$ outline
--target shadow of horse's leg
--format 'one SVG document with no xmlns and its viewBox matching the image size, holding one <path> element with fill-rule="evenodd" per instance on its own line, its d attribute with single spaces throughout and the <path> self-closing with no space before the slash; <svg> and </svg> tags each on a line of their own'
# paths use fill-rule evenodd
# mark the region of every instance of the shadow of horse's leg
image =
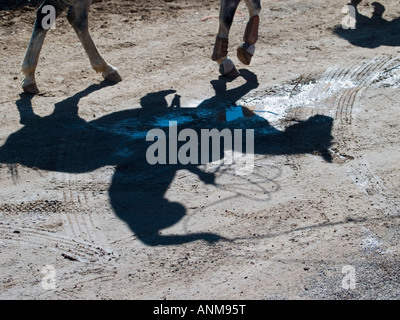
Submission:
<svg viewBox="0 0 400 320">
<path fill-rule="evenodd" d="M 362 1 L 363 0 L 351 0 L 351 5 L 353 5 L 355 7 L 359 5 Z"/>
<path fill-rule="evenodd" d="M 36 119 L 40 119 L 40 117 L 34 113 L 32 105 L 32 101 L 33 95 L 28 93 L 24 93 L 20 94 L 20 99 L 16 101 L 17 108 L 20 114 L 20 123 L 24 125 L 28 124 L 32 121 Z"/>
</svg>

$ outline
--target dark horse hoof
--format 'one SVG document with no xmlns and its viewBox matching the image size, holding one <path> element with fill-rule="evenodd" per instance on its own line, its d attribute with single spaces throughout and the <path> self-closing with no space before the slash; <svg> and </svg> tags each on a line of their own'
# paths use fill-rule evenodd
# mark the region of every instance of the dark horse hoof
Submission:
<svg viewBox="0 0 400 320">
<path fill-rule="evenodd" d="M 240 45 L 237 50 L 237 56 L 238 58 L 243 64 L 248 65 L 249 65 L 254 54 L 255 47 L 253 46 L 255 45 L 249 45 L 245 43 L 241 45 Z"/>
</svg>

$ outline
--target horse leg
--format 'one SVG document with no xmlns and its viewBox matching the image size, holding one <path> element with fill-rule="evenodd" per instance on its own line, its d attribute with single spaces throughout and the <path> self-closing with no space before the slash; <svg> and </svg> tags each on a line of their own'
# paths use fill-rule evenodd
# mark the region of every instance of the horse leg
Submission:
<svg viewBox="0 0 400 320">
<path fill-rule="evenodd" d="M 48 0 L 45 0 L 42 4 L 37 11 L 36 20 L 34 26 L 33 32 L 31 38 L 24 60 L 22 64 L 22 73 L 24 74 L 24 78 L 22 82 L 22 87 L 24 91 L 28 93 L 35 94 L 39 93 L 39 90 L 37 86 L 35 77 L 35 73 L 38 63 L 39 57 L 44 41 L 46 35 L 48 31 L 48 28 L 44 28 L 42 22 L 46 15 L 43 11 L 43 8 L 48 5 L 53 5 L 56 10 L 56 18 L 63 10 L 63 8 L 54 4 L 54 3 Z"/>
<path fill-rule="evenodd" d="M 259 18 L 259 14 L 261 9 L 260 0 L 245 0 L 247 6 L 249 11 L 250 17 L 248 24 L 247 24 L 243 40 L 243 44 L 238 47 L 237 54 L 238 58 L 244 65 L 249 65 L 254 54 L 255 50 L 255 44 L 258 40 Z"/>
<path fill-rule="evenodd" d="M 103 58 L 98 51 L 89 33 L 88 23 L 88 19 L 89 9 L 91 4 L 91 0 L 87 0 L 83 1 L 76 1 L 75 5 L 70 6 L 68 11 L 67 18 L 70 23 L 74 29 L 86 52 L 89 58 L 92 68 L 97 72 L 101 72 L 104 79 L 108 81 L 114 82 L 118 82 L 122 80 L 122 79 L 117 70 L 117 69 L 107 62 Z"/>
<path fill-rule="evenodd" d="M 218 33 L 216 39 L 212 56 L 212 60 L 217 62 L 220 66 L 219 72 L 224 76 L 235 76 L 239 75 L 231 59 L 228 58 L 228 48 L 229 40 L 228 42 L 230 28 L 231 28 L 236 10 L 239 4 L 240 0 L 221 0 L 220 4 L 219 27 Z"/>
</svg>

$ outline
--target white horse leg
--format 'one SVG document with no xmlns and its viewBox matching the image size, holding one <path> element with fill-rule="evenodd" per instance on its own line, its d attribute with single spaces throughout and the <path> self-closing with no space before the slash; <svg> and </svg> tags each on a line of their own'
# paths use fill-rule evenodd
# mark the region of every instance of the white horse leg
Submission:
<svg viewBox="0 0 400 320">
<path fill-rule="evenodd" d="M 47 30 L 37 30 L 36 27 L 33 32 L 29 46 L 26 53 L 25 58 L 22 64 L 22 71 L 24 75 L 24 78 L 22 82 L 22 87 L 24 91 L 28 93 L 35 94 L 40 93 L 36 83 L 35 74 L 36 69 L 40 53 L 44 40 Z"/>
<path fill-rule="evenodd" d="M 260 0 L 245 0 L 247 6 L 249 11 L 250 17 L 248 24 L 247 24 L 243 40 L 243 44 L 239 46 L 237 51 L 237 55 L 240 61 L 245 65 L 249 65 L 254 54 L 255 50 L 255 44 L 258 40 L 259 18 L 259 14 L 261 10 Z"/>
<path fill-rule="evenodd" d="M 232 61 L 228 58 L 229 33 L 237 7 L 238 7 L 240 0 L 221 0 L 220 4 L 219 27 L 218 34 L 215 43 L 212 58 L 212 60 L 217 62 L 220 66 L 220 73 L 224 76 L 238 76 L 239 74 L 234 65 Z"/>
<path fill-rule="evenodd" d="M 35 94 L 39 93 L 39 90 L 37 86 L 35 77 L 35 73 L 38 63 L 39 57 L 48 29 L 43 28 L 42 22 L 46 15 L 42 11 L 43 7 L 50 4 L 50 0 L 46 0 L 42 4 L 37 11 L 37 15 L 32 35 L 22 66 L 22 71 L 24 75 L 24 78 L 22 82 L 22 87 L 24 91 L 28 93 Z M 55 7 L 57 15 L 62 12 L 62 7 Z"/>
<path fill-rule="evenodd" d="M 97 72 L 101 72 L 104 79 L 108 81 L 115 82 L 123 81 L 122 79 L 117 70 L 117 69 L 110 64 L 101 56 L 96 47 L 89 33 L 88 23 L 88 19 L 89 9 L 91 4 L 91 0 L 83 0 L 85 1 L 78 2 L 69 8 L 68 14 L 67 16 L 68 20 L 74 29 L 84 48 L 89 58 L 92 68 Z"/>
</svg>

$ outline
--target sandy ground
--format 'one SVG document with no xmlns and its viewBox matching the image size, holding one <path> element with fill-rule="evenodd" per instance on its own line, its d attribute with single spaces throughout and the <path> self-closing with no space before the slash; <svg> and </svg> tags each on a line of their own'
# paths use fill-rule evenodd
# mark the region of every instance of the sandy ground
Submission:
<svg viewBox="0 0 400 320">
<path fill-rule="evenodd" d="M 102 0 L 92 5 L 90 25 L 91 33 L 104 57 L 118 68 L 124 80 L 114 86 L 107 85 L 90 67 L 83 49 L 64 16 L 57 21 L 56 29 L 48 33 L 39 64 L 37 78 L 41 93 L 35 96 L 21 95 L 20 65 L 29 41 L 35 15 L 34 6 L 0 11 L 0 186 L 0 299 L 400 299 L 399 256 L 400 179 L 399 116 L 400 10 L 395 1 L 381 1 L 386 8 L 383 16 L 373 18 L 373 1 L 363 1 L 356 30 L 341 30 L 343 2 L 333 0 L 288 0 L 263 2 L 259 43 L 251 66 L 246 67 L 238 63 L 234 53 L 242 38 L 247 21 L 246 7 L 242 3 L 236 14 L 230 40 L 231 55 L 243 75 L 233 80 L 219 79 L 218 67 L 210 58 L 218 24 L 218 1 L 142 1 Z M 246 175 L 240 175 L 234 166 L 226 163 L 195 165 L 149 165 L 145 155 L 150 143 L 145 141 L 146 132 L 157 127 L 165 129 L 169 120 L 177 120 L 179 128 L 255 129 L 254 169 Z M 246 117 L 237 114 L 244 109 Z"/>
</svg>

